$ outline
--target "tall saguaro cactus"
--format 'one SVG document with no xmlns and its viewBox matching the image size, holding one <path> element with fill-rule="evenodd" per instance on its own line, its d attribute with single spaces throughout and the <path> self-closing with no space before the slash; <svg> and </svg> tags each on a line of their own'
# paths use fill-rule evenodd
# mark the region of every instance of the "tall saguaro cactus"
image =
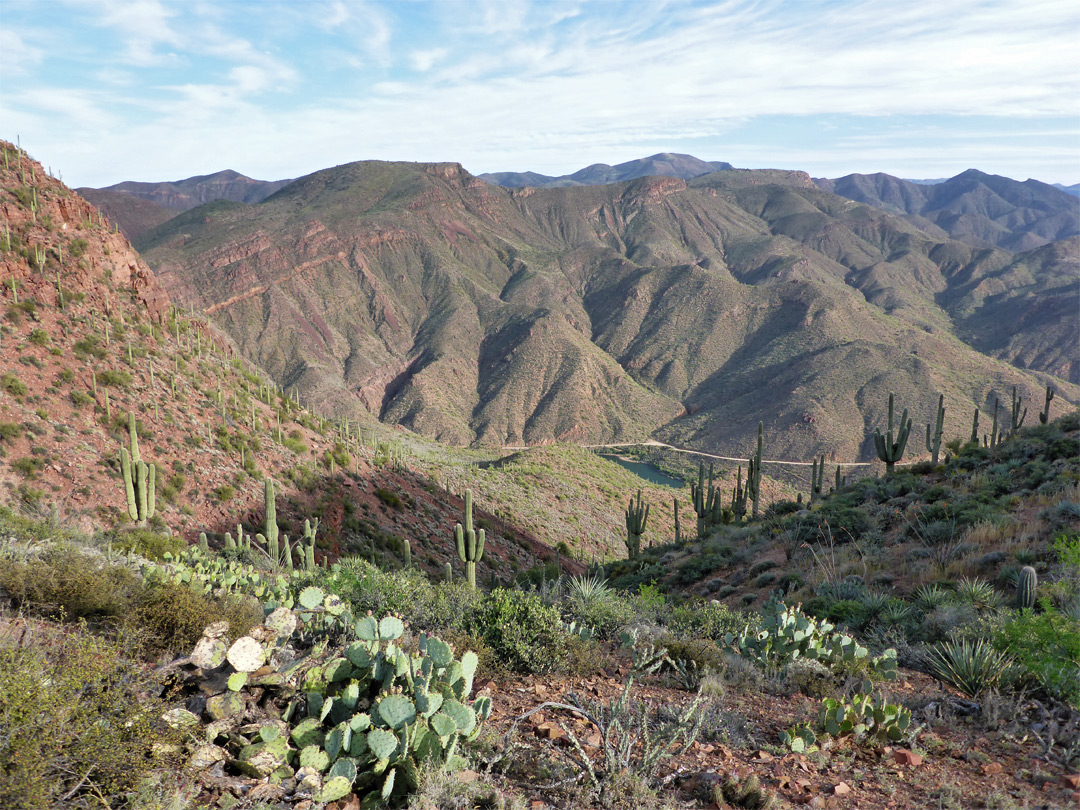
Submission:
<svg viewBox="0 0 1080 810">
<path fill-rule="evenodd" d="M 756 452 L 748 461 L 748 468 L 746 490 L 747 497 L 753 501 L 752 512 L 752 518 L 757 518 L 759 509 L 762 456 L 763 448 L 763 423 L 759 421 Z"/>
<path fill-rule="evenodd" d="M 822 495 L 824 476 L 824 469 L 825 457 L 823 453 L 819 458 L 814 458 L 811 473 L 811 504 L 817 501 Z"/>
<path fill-rule="evenodd" d="M 932 432 L 930 423 L 926 425 L 926 448 L 928 452 L 932 453 L 932 462 L 935 466 L 938 464 L 942 437 L 945 412 L 943 394 L 939 394 L 939 399 L 936 414 L 936 422 Z"/>
<path fill-rule="evenodd" d="M 125 489 L 129 517 L 140 525 L 145 525 L 154 515 L 156 511 L 155 485 L 156 481 L 156 465 L 143 462 L 139 451 L 137 429 L 134 413 L 129 411 L 129 434 L 131 447 L 130 454 L 127 448 L 121 448 L 120 460 Z"/>
<path fill-rule="evenodd" d="M 894 439 L 893 425 L 894 419 L 894 395 L 890 392 L 888 406 L 888 424 L 886 437 L 881 435 L 880 429 L 875 429 L 875 447 L 879 458 L 886 463 L 886 474 L 892 473 L 895 463 L 902 458 L 911 429 L 912 421 L 908 416 L 907 408 L 902 413 Z"/>
<path fill-rule="evenodd" d="M 467 489 L 465 493 L 464 513 L 465 523 L 464 528 L 460 522 L 455 527 L 455 536 L 456 546 L 459 558 L 466 564 L 466 578 L 470 588 L 475 589 L 476 585 L 475 573 L 476 569 L 476 563 L 482 560 L 483 556 L 485 540 L 485 530 L 481 528 L 477 531 L 473 528 L 472 491 Z"/>
<path fill-rule="evenodd" d="M 702 460 L 699 464 L 699 472 L 697 485 L 692 480 L 690 484 L 693 507 L 697 516 L 697 532 L 699 538 L 703 538 L 707 533 L 708 528 L 720 522 L 722 510 L 721 506 L 722 496 L 719 490 L 719 485 L 714 485 L 714 468 L 710 463 L 708 483 L 706 488 L 704 472 L 704 464 Z"/>
<path fill-rule="evenodd" d="M 679 508 L 678 497 L 673 498 L 674 516 L 675 546 L 677 547 L 681 545 L 681 537 L 679 513 Z"/>
<path fill-rule="evenodd" d="M 1049 414 L 1050 404 L 1054 396 L 1054 392 L 1048 384 L 1046 388 L 1044 409 L 1039 414 L 1039 420 L 1041 424 L 1047 424 L 1049 420 Z"/>
<path fill-rule="evenodd" d="M 1027 408 L 1024 408 L 1021 414 L 1021 410 L 1023 398 L 1017 396 L 1017 389 L 1014 385 L 1012 392 L 1012 399 L 1009 435 L 1012 436 L 1017 433 L 1026 418 Z"/>
<path fill-rule="evenodd" d="M 642 503 L 642 494 L 639 488 L 637 495 L 637 502 L 636 507 L 632 496 L 625 512 L 625 523 L 627 531 L 627 539 L 628 559 L 635 559 L 640 553 L 641 538 L 645 530 L 649 514 L 650 506 Z"/>
</svg>

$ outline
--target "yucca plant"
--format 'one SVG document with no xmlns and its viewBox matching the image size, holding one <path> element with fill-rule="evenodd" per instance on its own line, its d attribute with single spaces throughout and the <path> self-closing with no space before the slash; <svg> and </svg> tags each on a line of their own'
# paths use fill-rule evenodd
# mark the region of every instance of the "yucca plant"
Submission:
<svg viewBox="0 0 1080 810">
<path fill-rule="evenodd" d="M 928 584 L 922 586 L 915 591 L 913 595 L 913 599 L 917 607 L 924 612 L 928 613 L 952 601 L 953 596 L 949 591 L 937 584 Z"/>
<path fill-rule="evenodd" d="M 570 577 L 567 586 L 567 595 L 570 600 L 583 607 L 590 607 L 603 602 L 610 598 L 614 590 L 607 584 L 607 580 L 597 575 L 589 577 L 581 575 Z"/>
<path fill-rule="evenodd" d="M 866 618 L 868 622 L 877 620 L 889 605 L 891 598 L 888 594 L 880 591 L 872 591 L 864 594 L 859 600 L 866 612 Z"/>
<path fill-rule="evenodd" d="M 980 578 L 963 578 L 956 584 L 956 595 L 959 602 L 969 604 L 977 610 L 986 611 L 997 609 L 1003 604 L 1003 598 L 994 588 L 992 584 Z"/>
<path fill-rule="evenodd" d="M 887 627 L 893 627 L 905 624 L 912 617 L 912 608 L 901 600 L 891 600 L 887 606 L 882 610 L 878 618 L 881 624 Z"/>
<path fill-rule="evenodd" d="M 1014 665 L 1013 659 L 1006 653 L 995 649 L 981 639 L 977 641 L 944 642 L 934 646 L 927 652 L 927 662 L 932 674 L 972 698 L 977 698 L 985 692 L 996 688 L 1006 679 Z"/>
</svg>

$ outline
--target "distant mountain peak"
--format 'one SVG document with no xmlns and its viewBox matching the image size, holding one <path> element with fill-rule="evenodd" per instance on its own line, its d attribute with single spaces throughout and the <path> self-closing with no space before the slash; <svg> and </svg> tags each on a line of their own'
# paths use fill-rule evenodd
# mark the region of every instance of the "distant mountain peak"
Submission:
<svg viewBox="0 0 1080 810">
<path fill-rule="evenodd" d="M 614 166 L 604 163 L 594 163 L 572 173 L 559 176 L 548 176 L 529 171 L 488 173 L 477 175 L 483 180 L 494 185 L 512 188 L 531 187 L 557 187 L 577 185 L 603 185 L 656 175 L 672 177 L 687 180 L 717 171 L 734 169 L 730 163 L 719 161 L 705 161 L 689 154 L 662 152 L 650 156 L 621 163 Z"/>
</svg>

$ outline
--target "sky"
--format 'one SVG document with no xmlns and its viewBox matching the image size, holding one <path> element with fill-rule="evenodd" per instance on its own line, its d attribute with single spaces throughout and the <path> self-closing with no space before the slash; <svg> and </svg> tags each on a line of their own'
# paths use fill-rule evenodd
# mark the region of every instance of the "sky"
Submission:
<svg viewBox="0 0 1080 810">
<path fill-rule="evenodd" d="M 800 169 L 820 178 L 881 171 L 905 178 L 944 178 L 970 168 L 1012 177 L 1070 184 L 1080 182 L 1080 1 L 1048 0 L 526 0 L 0 0 L 0 137 L 15 141 L 72 186 L 104 186 L 125 180 L 175 180 L 229 168 L 262 180 L 281 179 L 356 160 L 458 161 L 472 173 L 529 170 L 558 176 L 597 162 L 613 164 L 661 152 L 681 152 L 742 167 Z"/>
</svg>

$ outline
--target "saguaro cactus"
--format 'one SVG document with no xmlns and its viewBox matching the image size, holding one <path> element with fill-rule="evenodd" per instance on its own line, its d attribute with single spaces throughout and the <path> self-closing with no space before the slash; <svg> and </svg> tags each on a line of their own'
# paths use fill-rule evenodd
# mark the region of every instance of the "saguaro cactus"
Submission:
<svg viewBox="0 0 1080 810">
<path fill-rule="evenodd" d="M 475 589 L 476 585 L 475 575 L 476 563 L 482 560 L 485 541 L 485 529 L 475 531 L 473 525 L 472 500 L 472 493 L 468 488 L 465 493 L 464 515 L 465 521 L 464 528 L 460 522 L 455 527 L 455 540 L 459 558 L 466 564 L 466 577 L 469 587 Z"/>
<path fill-rule="evenodd" d="M 977 444 L 979 440 L 979 417 L 980 411 L 977 407 L 974 412 L 971 436 L 970 435 L 969 441 Z"/>
<path fill-rule="evenodd" d="M 679 508 L 678 497 L 673 498 L 674 516 L 675 544 L 677 546 L 681 545 L 680 523 L 679 516 Z"/>
<path fill-rule="evenodd" d="M 1037 572 L 1032 566 L 1025 566 L 1020 571 L 1017 579 L 1016 602 L 1017 608 L 1022 608 L 1031 609 L 1035 606 L 1037 585 Z"/>
<path fill-rule="evenodd" d="M 1012 392 L 1012 398 L 1011 413 L 1009 435 L 1012 436 L 1017 433 L 1026 418 L 1027 408 L 1024 408 L 1021 414 L 1022 398 L 1017 396 L 1017 389 L 1014 385 Z"/>
<path fill-rule="evenodd" d="M 823 486 L 825 457 L 823 453 L 819 458 L 814 458 L 811 474 L 811 503 L 815 502 L 821 497 Z"/>
<path fill-rule="evenodd" d="M 640 553 L 641 538 L 645 530 L 649 514 L 650 506 L 642 503 L 642 494 L 639 488 L 637 495 L 637 505 L 635 506 L 632 496 L 625 512 L 625 523 L 627 531 L 627 539 L 628 559 L 635 559 Z"/>
<path fill-rule="evenodd" d="M 1049 414 L 1050 404 L 1054 396 L 1054 392 L 1049 385 L 1046 388 L 1044 409 L 1039 413 L 1039 420 L 1041 424 L 1047 424 L 1049 420 Z"/>
<path fill-rule="evenodd" d="M 747 498 L 747 489 L 743 486 L 742 477 L 741 464 L 737 469 L 737 480 L 735 486 L 733 487 L 731 511 L 736 521 L 738 521 L 746 514 Z"/>
<path fill-rule="evenodd" d="M 141 460 L 138 443 L 136 420 L 133 412 L 129 412 L 129 432 L 131 447 L 130 454 L 127 448 L 121 448 L 120 460 L 125 489 L 129 517 L 140 525 L 145 525 L 154 515 L 156 511 L 155 485 L 156 481 L 156 465 L 152 464 L 148 465 Z"/>
<path fill-rule="evenodd" d="M 709 527 L 720 522 L 722 497 L 718 485 L 714 485 L 714 468 L 710 463 L 708 486 L 705 485 L 704 468 L 703 460 L 699 465 L 698 481 L 696 486 L 692 480 L 690 485 L 693 507 L 697 516 L 697 529 L 698 537 L 701 538 L 705 536 Z"/>
<path fill-rule="evenodd" d="M 903 410 L 894 440 L 893 424 L 894 416 L 894 395 L 890 392 L 888 406 L 888 427 L 886 436 L 881 435 L 880 429 L 875 429 L 875 447 L 879 458 L 886 463 L 886 474 L 892 473 L 895 463 L 902 458 L 911 429 L 912 421 L 908 416 L 907 408 Z"/>
<path fill-rule="evenodd" d="M 752 518 L 757 518 L 759 509 L 762 456 L 763 448 L 763 423 L 759 421 L 756 452 L 748 461 L 748 469 L 746 489 L 747 497 L 753 501 Z"/>
<path fill-rule="evenodd" d="M 926 425 L 926 450 L 932 454 L 932 462 L 935 466 L 938 464 L 942 437 L 945 411 L 943 394 L 939 394 L 939 399 L 936 412 L 936 421 L 932 432 L 930 423 Z"/>
<path fill-rule="evenodd" d="M 994 412 L 993 414 L 992 429 L 989 437 L 983 436 L 984 446 L 992 448 L 998 445 L 1000 439 L 998 431 L 998 415 L 1000 402 L 998 398 L 995 398 Z"/>
</svg>

